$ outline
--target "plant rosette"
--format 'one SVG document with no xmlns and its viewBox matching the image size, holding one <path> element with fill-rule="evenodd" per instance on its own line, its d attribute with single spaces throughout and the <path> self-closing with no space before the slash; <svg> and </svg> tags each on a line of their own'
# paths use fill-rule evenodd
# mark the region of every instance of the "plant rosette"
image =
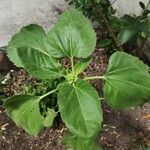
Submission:
<svg viewBox="0 0 150 150">
<path fill-rule="evenodd" d="M 104 96 L 108 104 L 114 109 L 123 109 L 145 103 L 150 99 L 150 75 L 148 72 L 148 66 L 137 58 L 123 52 L 115 52 L 110 58 L 106 74 L 102 76 L 99 76 L 79 78 L 79 74 L 88 67 L 90 61 L 90 57 L 96 46 L 96 35 L 89 20 L 76 10 L 72 9 L 62 14 L 52 29 L 47 33 L 38 25 L 33 24 L 22 28 L 19 33 L 13 36 L 7 47 L 7 54 L 10 59 L 16 66 L 24 68 L 30 75 L 43 80 L 52 80 L 59 79 L 60 82 L 56 88 L 41 96 L 21 95 L 16 95 L 7 99 L 4 104 L 4 106 L 8 115 L 17 125 L 25 130 L 29 135 L 37 135 L 44 127 L 48 127 L 52 125 L 54 119 L 59 111 L 63 121 L 71 133 L 62 141 L 69 148 L 76 150 L 94 150 L 102 148 L 94 142 L 101 128 L 103 116 L 100 99 L 97 92 L 88 81 L 91 80 L 104 80 Z M 44 98 L 55 93 L 57 94 L 57 98 L 58 112 L 57 112 L 53 109 L 48 108 L 45 117 L 40 112 L 39 102 L 44 101 Z M 71 61 L 71 69 L 66 69 L 59 63 L 61 58 L 69 58 Z M 74 58 L 79 59 L 80 62 L 75 63 Z"/>
</svg>

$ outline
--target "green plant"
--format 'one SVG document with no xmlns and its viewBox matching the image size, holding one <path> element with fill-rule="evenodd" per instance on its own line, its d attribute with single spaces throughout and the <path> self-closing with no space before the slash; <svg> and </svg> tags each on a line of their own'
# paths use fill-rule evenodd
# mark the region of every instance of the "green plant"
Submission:
<svg viewBox="0 0 150 150">
<path fill-rule="evenodd" d="M 37 135 L 44 127 L 51 126 L 54 118 L 60 112 L 63 121 L 71 133 L 67 136 L 63 142 L 70 148 L 77 150 L 94 150 L 101 148 L 95 144 L 95 139 L 100 130 L 103 119 L 103 115 L 99 96 L 96 90 L 90 85 L 89 80 L 105 80 L 104 90 L 104 94 L 107 101 L 110 106 L 115 109 L 123 109 L 144 103 L 150 99 L 150 76 L 148 72 L 148 66 L 146 65 L 136 57 L 129 55 L 123 52 L 115 52 L 110 58 L 106 74 L 103 76 L 96 75 L 98 76 L 80 78 L 79 74 L 90 64 L 90 57 L 96 46 L 96 35 L 90 23 L 81 13 L 76 10 L 71 10 L 61 15 L 52 30 L 47 33 L 38 25 L 30 25 L 22 28 L 20 32 L 13 36 L 8 46 L 7 51 L 9 57 L 17 66 L 25 68 L 30 74 L 37 78 L 44 80 L 53 80 L 58 79 L 59 82 L 55 88 L 43 95 L 34 96 L 28 95 L 16 95 L 10 98 L 8 98 L 4 104 L 7 113 L 14 122 L 28 133 L 32 135 Z M 39 102 L 44 101 L 47 96 L 56 96 L 57 93 L 58 100 L 56 106 L 58 106 L 57 112 L 54 107 L 47 109 L 46 115 L 44 116 L 40 113 Z M 58 62 L 63 58 L 69 58 L 71 63 L 71 67 L 66 68 Z"/>
<path fill-rule="evenodd" d="M 98 22 L 102 29 L 100 29 L 105 31 L 105 35 L 104 36 L 105 40 L 104 41 L 100 41 L 101 46 L 112 51 L 112 48 L 115 52 L 117 50 L 124 51 L 124 47 L 123 49 L 124 44 L 126 44 L 130 47 L 134 47 L 131 45 L 138 45 L 138 49 L 139 55 L 142 54 L 145 42 L 148 40 L 150 33 L 150 20 L 148 14 L 149 16 L 150 10 L 149 11 L 150 0 L 146 6 L 143 2 L 139 2 L 139 4 L 143 10 L 143 11 L 140 15 L 136 16 L 136 15 L 132 16 L 127 14 L 122 17 L 113 16 L 116 12 L 112 5 L 112 4 L 117 1 L 115 0 L 111 4 L 110 0 L 65 0 L 70 2 L 70 4 L 75 4 L 76 8 L 77 8 L 83 12 L 83 14 L 93 19 Z"/>
<path fill-rule="evenodd" d="M 141 149 L 144 150 L 150 150 L 150 147 L 141 146 Z"/>
<path fill-rule="evenodd" d="M 103 30 L 105 34 L 104 37 L 107 41 L 108 40 L 112 41 L 110 45 L 106 48 L 108 49 L 111 49 L 111 51 L 114 49 L 119 49 L 117 50 L 123 51 L 122 47 L 118 44 L 117 38 L 111 26 L 112 18 L 116 11 L 117 10 L 113 9 L 112 5 L 115 1 L 111 3 L 110 0 L 65 0 L 69 2 L 69 4 L 75 4 L 75 7 L 79 10 L 81 10 L 83 14 L 93 20 L 98 22 L 100 26 L 101 30 Z M 102 45 L 103 47 L 103 42 Z M 105 41 L 104 42 L 105 44 Z"/>
<path fill-rule="evenodd" d="M 6 97 L 4 95 L 4 88 L 6 84 L 10 77 L 10 73 L 9 73 L 5 75 L 4 74 L 0 74 L 0 106 L 2 106 L 4 101 L 6 100 Z"/>
<path fill-rule="evenodd" d="M 77 9 L 82 11 L 84 15 L 91 18 L 92 19 L 96 19 L 98 16 L 98 14 L 95 13 L 95 9 L 97 9 L 98 7 L 99 11 L 103 12 L 104 13 L 99 15 L 104 15 L 105 17 L 110 18 L 108 17 L 113 15 L 111 14 L 115 14 L 116 10 L 114 9 L 113 9 L 112 5 L 115 1 L 112 3 L 108 0 L 66 0 L 70 5 L 74 4 Z M 103 18 L 99 21 L 103 22 L 105 20 L 102 20 Z"/>
<path fill-rule="evenodd" d="M 22 87 L 21 88 L 19 91 L 17 91 L 16 95 L 26 95 L 35 96 L 39 96 L 43 95 L 52 90 L 56 88 L 59 82 L 60 82 L 59 79 L 55 79 L 53 80 L 36 80 L 33 85 L 33 83 L 27 83 Z M 51 109 L 52 109 L 57 112 L 58 111 L 57 102 L 57 95 L 55 94 L 51 95 L 50 95 L 46 97 L 41 101 L 40 100 L 39 106 L 41 115 L 45 117 L 46 117 L 48 112 L 47 111 Z M 57 123 L 59 123 L 58 121 Z"/>
<path fill-rule="evenodd" d="M 139 51 L 141 51 L 141 54 L 145 43 L 148 39 L 150 34 L 150 20 L 148 15 L 150 12 L 150 10 L 148 8 L 150 1 L 149 1 L 146 7 L 144 4 L 145 3 L 139 2 L 139 3 L 142 8 L 143 8 L 143 12 L 138 16 L 134 15 L 136 16 L 125 15 L 119 19 L 117 18 L 118 25 L 113 29 L 118 33 L 117 37 L 119 46 L 120 45 L 124 45 L 122 44 L 128 43 L 130 45 L 135 44 L 139 45 Z M 116 22 L 112 20 L 112 24 Z"/>
</svg>

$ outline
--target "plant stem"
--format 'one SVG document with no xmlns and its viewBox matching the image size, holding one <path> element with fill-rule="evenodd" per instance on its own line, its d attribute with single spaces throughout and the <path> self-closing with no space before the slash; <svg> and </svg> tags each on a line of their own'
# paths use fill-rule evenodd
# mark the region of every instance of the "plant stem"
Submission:
<svg viewBox="0 0 150 150">
<path fill-rule="evenodd" d="M 72 56 L 71 58 L 71 65 L 72 71 L 74 74 L 74 61 Z"/>
<path fill-rule="evenodd" d="M 148 8 L 150 4 L 150 0 L 149 0 L 144 10 L 143 11 L 142 15 L 144 15 Z"/>
<path fill-rule="evenodd" d="M 40 100 L 49 95 L 57 91 L 58 89 L 57 88 L 45 94 L 40 97 Z"/>
<path fill-rule="evenodd" d="M 144 11 L 146 11 L 148 8 L 150 4 L 150 0 L 149 1 L 147 4 L 147 6 L 146 6 Z"/>
<path fill-rule="evenodd" d="M 114 0 L 110 5 L 112 6 L 117 0 Z"/>
<path fill-rule="evenodd" d="M 103 98 L 100 98 L 100 100 L 105 100 L 104 96 Z"/>
<path fill-rule="evenodd" d="M 117 38 L 114 33 L 106 19 L 104 19 L 105 24 L 114 42 L 119 51 L 123 51 L 122 47 L 118 45 L 118 41 Z"/>
<path fill-rule="evenodd" d="M 91 77 L 85 77 L 84 80 L 91 80 L 100 79 L 104 79 L 105 81 L 106 77 L 104 76 L 93 76 Z"/>
<path fill-rule="evenodd" d="M 149 66 L 148 71 L 150 74 L 150 68 Z"/>
<path fill-rule="evenodd" d="M 138 55 L 141 57 L 143 53 L 144 48 L 146 41 L 145 39 L 141 39 L 141 41 L 140 45 L 138 49 Z"/>
</svg>

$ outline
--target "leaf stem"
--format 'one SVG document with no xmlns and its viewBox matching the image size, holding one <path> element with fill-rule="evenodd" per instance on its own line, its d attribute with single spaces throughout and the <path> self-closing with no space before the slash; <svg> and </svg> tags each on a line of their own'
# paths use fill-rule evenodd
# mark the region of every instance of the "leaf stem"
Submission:
<svg viewBox="0 0 150 150">
<path fill-rule="evenodd" d="M 144 10 L 145 12 L 147 10 L 150 4 L 150 0 L 149 1 L 146 6 Z"/>
<path fill-rule="evenodd" d="M 71 58 L 71 65 L 72 71 L 74 74 L 74 61 L 72 56 Z"/>
<path fill-rule="evenodd" d="M 103 98 L 100 98 L 100 100 L 105 100 L 104 96 Z"/>
<path fill-rule="evenodd" d="M 105 81 L 106 77 L 104 76 L 93 76 L 91 77 L 85 77 L 84 80 L 91 80 L 100 79 L 104 79 Z"/>
<path fill-rule="evenodd" d="M 45 94 L 40 97 L 40 100 L 49 95 L 57 91 L 58 89 L 57 88 Z"/>
</svg>

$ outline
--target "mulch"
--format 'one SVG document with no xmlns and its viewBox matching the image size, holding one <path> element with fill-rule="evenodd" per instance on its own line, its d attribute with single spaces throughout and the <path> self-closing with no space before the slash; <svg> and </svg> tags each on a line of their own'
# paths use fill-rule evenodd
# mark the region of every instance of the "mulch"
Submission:
<svg viewBox="0 0 150 150">
<path fill-rule="evenodd" d="M 143 150 L 144 147 L 150 146 L 150 116 L 149 118 L 150 110 L 150 104 L 146 104 L 142 106 L 121 111 L 117 111 L 113 110 L 107 105 L 106 101 L 102 100 L 102 105 L 104 112 L 104 119 L 102 129 L 97 139 L 97 142 L 102 145 L 104 150 Z M 62 138 L 68 131 L 61 121 L 58 125 L 54 125 L 53 128 L 47 128 L 42 131 L 37 137 L 32 137 L 28 135 L 21 129 L 16 126 L 7 116 L 4 109 L 0 106 L 0 150 L 64 150 L 66 149 L 61 143 Z M 21 90 L 26 83 L 32 83 L 33 85 L 36 81 L 35 79 L 30 77 L 22 68 L 18 70 L 11 73 L 11 78 L 8 83 L 6 87 L 4 88 L 4 92 L 5 96 L 9 96 L 14 95 L 17 91 Z M 108 58 L 106 53 L 104 49 L 97 48 L 95 52 L 93 53 L 92 57 L 92 61 L 90 65 L 81 75 L 81 77 L 86 76 L 102 75 L 105 73 L 108 62 Z M 101 97 L 103 97 L 103 93 L 102 91 L 104 82 L 95 80 L 90 82 L 96 89 Z"/>
</svg>

